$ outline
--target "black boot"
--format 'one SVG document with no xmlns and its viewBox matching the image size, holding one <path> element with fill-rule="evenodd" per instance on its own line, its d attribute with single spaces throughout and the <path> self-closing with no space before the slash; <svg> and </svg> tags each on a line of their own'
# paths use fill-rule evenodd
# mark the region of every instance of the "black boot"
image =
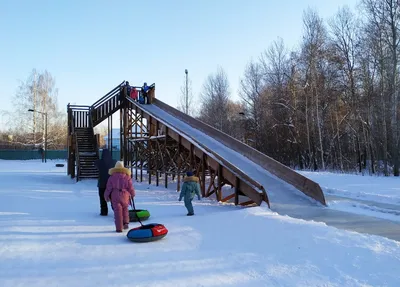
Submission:
<svg viewBox="0 0 400 287">
<path fill-rule="evenodd" d="M 104 198 L 105 188 L 99 188 L 99 195 L 101 211 L 100 214 L 102 216 L 107 216 L 108 214 L 108 207 L 107 203 Z"/>
</svg>

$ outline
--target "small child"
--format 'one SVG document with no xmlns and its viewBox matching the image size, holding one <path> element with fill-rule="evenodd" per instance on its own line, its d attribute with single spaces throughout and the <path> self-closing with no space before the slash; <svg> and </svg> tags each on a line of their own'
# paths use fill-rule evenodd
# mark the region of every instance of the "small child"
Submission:
<svg viewBox="0 0 400 287">
<path fill-rule="evenodd" d="M 128 207 L 130 203 L 130 198 L 135 196 L 135 192 L 132 181 L 131 176 L 131 171 L 127 168 L 124 167 L 123 162 L 118 161 L 113 168 L 109 169 L 110 176 L 107 182 L 106 190 L 104 194 L 104 198 L 108 203 L 111 199 L 115 220 L 116 232 L 122 232 L 122 228 L 127 230 L 129 227 L 129 212 Z"/>
<path fill-rule="evenodd" d="M 198 200 L 201 200 L 200 195 L 200 193 L 199 178 L 193 175 L 194 174 L 190 171 L 189 170 L 186 174 L 187 176 L 184 180 L 179 198 L 179 202 L 180 201 L 184 198 L 184 202 L 186 209 L 187 207 L 188 212 L 187 216 L 191 216 L 194 215 L 193 204 L 192 206 L 192 201 L 196 193 Z"/>
</svg>

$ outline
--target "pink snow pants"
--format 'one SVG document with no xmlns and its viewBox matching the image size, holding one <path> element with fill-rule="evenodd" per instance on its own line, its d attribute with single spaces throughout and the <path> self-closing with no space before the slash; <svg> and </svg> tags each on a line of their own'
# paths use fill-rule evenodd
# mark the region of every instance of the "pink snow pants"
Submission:
<svg viewBox="0 0 400 287">
<path fill-rule="evenodd" d="M 128 210 L 129 204 L 129 200 L 127 203 L 126 196 L 113 196 L 115 194 L 112 194 L 112 208 L 113 206 L 115 224 L 116 228 L 117 231 L 121 231 L 123 227 L 123 225 L 128 224 L 129 224 L 129 208 Z M 127 191 L 113 191 L 113 193 L 122 192 L 126 192 L 127 194 Z"/>
</svg>

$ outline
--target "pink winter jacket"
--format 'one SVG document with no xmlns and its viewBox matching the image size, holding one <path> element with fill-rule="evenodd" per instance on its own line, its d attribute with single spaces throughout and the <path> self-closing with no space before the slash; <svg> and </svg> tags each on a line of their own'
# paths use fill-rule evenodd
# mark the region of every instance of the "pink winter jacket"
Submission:
<svg viewBox="0 0 400 287">
<path fill-rule="evenodd" d="M 106 190 L 104 194 L 104 197 L 107 202 L 111 200 L 113 205 L 119 203 L 120 203 L 126 206 L 130 204 L 130 196 L 135 197 L 135 192 L 132 181 L 131 177 L 125 173 L 115 172 L 109 178 L 107 182 Z"/>
</svg>

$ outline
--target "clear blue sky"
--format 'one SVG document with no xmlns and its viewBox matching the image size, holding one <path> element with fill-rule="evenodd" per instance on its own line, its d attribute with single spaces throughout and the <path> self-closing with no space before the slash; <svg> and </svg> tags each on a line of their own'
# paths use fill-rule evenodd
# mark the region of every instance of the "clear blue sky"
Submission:
<svg viewBox="0 0 400 287">
<path fill-rule="evenodd" d="M 25 80 L 33 68 L 41 71 L 46 69 L 55 77 L 59 92 L 58 99 L 60 108 L 66 109 L 67 102 L 90 105 L 122 81 L 127 80 L 134 85 L 140 85 L 144 82 L 156 84 L 156 97 L 173 106 L 177 105 L 180 87 L 184 82 L 184 70 L 188 68 L 195 98 L 200 93 L 202 85 L 209 73 L 214 73 L 219 65 L 224 68 L 229 78 L 233 99 L 237 99 L 239 81 L 249 60 L 258 57 L 277 37 L 281 37 L 290 48 L 295 47 L 302 38 L 302 12 L 309 6 L 316 9 L 324 19 L 331 17 L 339 7 L 346 4 L 353 9 L 358 1 L 350 0 L 197 0 L 104 1 L 100 0 L 0 0 L 0 97 L 3 103 L 0 109 L 12 110 L 11 99 L 15 94 L 19 80 Z"/>
</svg>

